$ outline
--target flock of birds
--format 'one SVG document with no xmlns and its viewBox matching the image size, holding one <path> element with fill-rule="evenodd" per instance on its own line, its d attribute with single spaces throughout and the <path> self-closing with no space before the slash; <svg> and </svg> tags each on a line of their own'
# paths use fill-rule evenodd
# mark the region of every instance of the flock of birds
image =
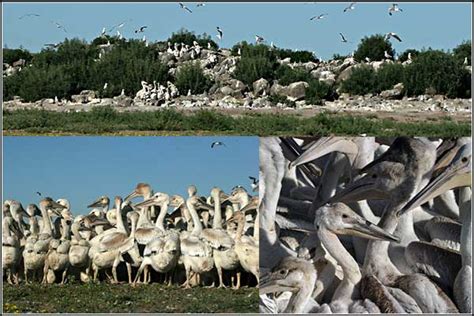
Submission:
<svg viewBox="0 0 474 316">
<path fill-rule="evenodd" d="M 324 137 L 319 139 L 277 138 L 262 138 L 260 148 L 260 228 L 260 311 L 268 313 L 466 313 L 471 313 L 472 264 L 471 257 L 471 138 L 437 139 L 400 137 L 393 139 L 382 139 L 371 137 Z"/>
<path fill-rule="evenodd" d="M 30 204 L 24 209 L 21 203 L 15 200 L 5 200 L 3 206 L 2 263 L 5 280 L 11 284 L 28 283 L 36 280 L 43 283 L 66 283 L 71 276 L 84 282 L 97 281 L 140 283 L 158 282 L 179 284 L 187 288 L 197 285 L 206 285 L 238 288 L 242 285 L 257 285 L 259 276 L 258 253 L 259 237 L 257 209 L 258 197 L 249 195 L 243 187 L 235 186 L 230 194 L 226 194 L 218 187 L 213 188 L 208 197 L 199 196 L 194 185 L 188 187 L 188 198 L 177 195 L 171 196 L 162 192 L 154 192 L 148 184 L 140 183 L 124 200 L 119 195 L 113 199 L 114 208 L 109 208 L 111 200 L 106 196 L 102 196 L 88 206 L 91 210 L 89 214 L 72 216 L 70 202 L 66 199 L 53 200 L 49 197 L 42 198 L 38 205 Z M 144 199 L 136 203 L 131 202 L 138 196 Z M 172 213 L 167 212 L 169 207 L 175 208 Z"/>
<path fill-rule="evenodd" d="M 115 25 L 108 29 L 104 27 L 99 35 L 104 36 L 116 30 L 117 35 L 116 36 L 121 39 L 123 37 L 120 31 L 128 22 L 132 21 L 130 18 L 129 20 L 120 22 L 119 24 Z M 396 3 L 392 3 L 388 9 L 388 13 L 391 17 L 396 13 L 400 13 L 404 10 Z M 310 18 L 311 21 L 318 21 L 326 18 L 330 15 L 327 13 L 324 13 L 315 15 Z M 400 42 L 402 41 L 400 36 L 394 32 L 390 32 L 385 35 L 386 40 L 393 38 Z M 343 9 L 343 13 L 347 13 L 356 10 L 356 2 L 353 2 Z M 178 2 L 179 7 L 187 13 L 192 15 L 193 10 L 182 2 Z M 219 25 L 215 28 L 217 32 L 216 36 L 219 41 L 223 39 L 224 35 L 224 31 Z M 64 25 L 56 21 L 50 21 L 56 28 L 61 30 L 66 33 L 68 33 Z M 135 34 L 144 33 L 148 27 L 147 25 L 142 25 L 133 30 Z M 30 17 L 40 17 L 40 15 L 35 13 L 28 13 L 19 17 L 20 20 Z M 260 44 L 266 41 L 264 37 L 256 34 L 255 37 L 255 43 Z M 343 33 L 339 32 L 342 43 L 351 43 Z M 203 7 L 207 4 L 201 2 L 196 4 L 196 8 Z M 57 48 L 59 44 L 46 44 L 45 46 Z M 271 45 L 274 49 L 276 47 L 271 41 Z M 144 37 L 144 41 L 146 41 L 146 37 Z"/>
</svg>

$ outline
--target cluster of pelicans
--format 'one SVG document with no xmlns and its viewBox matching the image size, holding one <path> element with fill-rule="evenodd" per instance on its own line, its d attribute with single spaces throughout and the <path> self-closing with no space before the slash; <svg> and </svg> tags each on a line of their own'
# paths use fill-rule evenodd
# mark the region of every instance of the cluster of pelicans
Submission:
<svg viewBox="0 0 474 316">
<path fill-rule="evenodd" d="M 258 198 L 250 196 L 242 186 L 233 187 L 231 194 L 225 194 L 218 186 L 212 189 L 209 197 L 198 196 L 195 185 L 188 186 L 188 199 L 178 195 L 171 196 L 161 192 L 154 193 L 148 184 L 140 183 L 124 200 L 118 195 L 113 201 L 115 208 L 109 208 L 110 199 L 103 195 L 88 207 L 93 208 L 89 214 L 73 217 L 70 204 L 67 199 L 42 198 L 38 205 L 30 203 L 25 210 L 19 201 L 5 200 L 3 206 L 2 263 L 5 280 L 12 284 L 27 283 L 35 280 L 44 283 L 65 283 L 71 275 L 82 282 L 101 281 L 139 283 L 160 282 L 180 285 L 187 288 L 198 285 L 240 288 L 241 284 L 252 286 L 258 283 L 259 270 L 258 259 L 258 218 L 257 214 Z M 132 199 L 143 196 L 143 201 L 133 204 Z M 168 207 L 173 207 L 174 211 L 169 214 Z"/>
<path fill-rule="evenodd" d="M 261 138 L 260 151 L 260 228 L 260 311 L 270 313 L 471 313 L 472 266 L 471 261 L 471 138 L 437 139 L 400 137 L 393 139 L 382 139 L 371 137 L 275 138 Z"/>
</svg>

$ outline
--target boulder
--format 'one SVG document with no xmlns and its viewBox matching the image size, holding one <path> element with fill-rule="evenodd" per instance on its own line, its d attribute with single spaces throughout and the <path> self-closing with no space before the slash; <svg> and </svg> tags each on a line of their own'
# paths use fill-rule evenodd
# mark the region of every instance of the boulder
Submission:
<svg viewBox="0 0 474 316">
<path fill-rule="evenodd" d="M 264 90 L 267 94 L 269 91 L 269 84 L 267 80 L 263 78 L 261 78 L 253 83 L 253 90 L 256 96 L 257 95 L 258 95 L 264 92 Z"/>
<path fill-rule="evenodd" d="M 310 85 L 306 82 L 302 81 L 298 82 L 296 82 L 291 84 L 287 86 L 286 92 L 286 96 L 290 98 L 290 99 L 294 101 L 302 99 L 305 97 L 305 92 L 306 88 Z"/>
<path fill-rule="evenodd" d="M 281 85 L 277 83 L 275 83 L 271 86 L 270 91 L 270 95 L 286 95 L 286 87 Z"/>
<path fill-rule="evenodd" d="M 383 91 L 380 94 L 381 97 L 385 99 L 400 99 L 403 97 L 403 93 L 404 87 L 402 83 L 399 83 L 395 85 L 394 86 L 392 89 Z"/>
<path fill-rule="evenodd" d="M 244 91 L 248 88 L 247 87 L 242 81 L 236 79 L 232 79 L 228 81 L 228 85 L 234 90 Z"/>
<path fill-rule="evenodd" d="M 337 78 L 337 82 L 341 82 L 347 80 L 351 75 L 353 71 L 357 65 L 353 65 L 348 67 L 341 72 Z"/>
<path fill-rule="evenodd" d="M 130 97 L 124 96 L 121 96 L 114 98 L 117 106 L 122 107 L 128 107 L 132 106 L 133 102 L 133 99 Z"/>
<path fill-rule="evenodd" d="M 236 91 L 229 86 L 223 86 L 225 87 L 221 87 L 219 90 L 221 93 L 227 96 L 230 96 L 234 94 L 235 92 Z"/>
</svg>

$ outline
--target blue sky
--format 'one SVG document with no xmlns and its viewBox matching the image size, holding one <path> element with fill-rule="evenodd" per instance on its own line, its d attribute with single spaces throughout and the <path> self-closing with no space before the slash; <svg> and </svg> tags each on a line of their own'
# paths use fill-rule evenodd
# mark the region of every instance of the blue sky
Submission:
<svg viewBox="0 0 474 316">
<path fill-rule="evenodd" d="M 3 18 L 4 46 L 11 48 L 22 46 L 33 51 L 39 51 L 45 43 L 55 43 L 63 40 L 65 36 L 83 38 L 89 41 L 99 35 L 103 27 L 108 28 L 121 22 L 128 21 L 121 31 L 127 37 L 142 37 L 134 34 L 133 29 L 143 25 L 149 26 L 144 35 L 152 41 L 166 39 L 173 32 L 183 27 L 199 34 L 206 32 L 216 40 L 216 26 L 220 26 L 224 31 L 224 37 L 219 45 L 229 47 L 241 40 L 254 41 L 255 34 L 262 36 L 269 42 L 273 41 L 279 47 L 310 50 L 316 52 L 317 56 L 327 59 L 335 53 L 347 54 L 354 50 L 362 37 L 376 33 L 396 32 L 404 39 L 402 43 L 393 43 L 397 52 L 401 52 L 408 48 L 420 49 L 424 47 L 451 49 L 463 41 L 471 38 L 471 3 L 399 3 L 404 12 L 389 17 L 388 12 L 389 3 L 357 3 L 355 10 L 346 13 L 342 11 L 350 2 L 332 3 L 311 3 L 307 2 L 293 3 L 208 3 L 203 7 L 196 7 L 196 3 L 187 3 L 193 14 L 186 12 L 176 3 L 134 3 L 96 4 L 92 3 L 62 4 L 51 3 L 47 4 L 32 3 L 26 4 L 3 4 Z M 329 14 L 326 18 L 318 21 L 309 21 L 310 17 L 323 13 Z M 68 34 L 57 28 L 49 21 L 57 21 L 65 26 Z M 40 17 L 18 18 L 25 13 L 38 13 Z M 342 32 L 351 43 L 341 43 L 338 32 Z"/>
<path fill-rule="evenodd" d="M 228 193 L 234 185 L 241 184 L 251 193 L 249 176 L 258 176 L 258 137 L 84 137 L 4 137 L 4 186 L 3 193 L 4 199 L 17 199 L 26 207 L 29 203 L 38 203 L 40 198 L 35 191 L 55 199 L 66 198 L 70 201 L 74 215 L 87 212 L 86 206 L 103 194 L 112 198 L 117 195 L 124 197 L 130 193 L 140 181 L 149 183 L 154 190 L 170 194 L 179 194 L 187 196 L 186 190 L 188 185 L 195 184 L 200 194 L 209 195 L 211 187 L 218 186 Z M 210 144 L 217 140 L 225 142 L 227 147 L 222 146 L 211 149 Z"/>
</svg>

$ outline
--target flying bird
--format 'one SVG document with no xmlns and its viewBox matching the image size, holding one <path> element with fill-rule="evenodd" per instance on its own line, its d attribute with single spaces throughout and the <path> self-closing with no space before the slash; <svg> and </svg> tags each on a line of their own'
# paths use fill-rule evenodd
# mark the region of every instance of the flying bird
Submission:
<svg viewBox="0 0 474 316">
<path fill-rule="evenodd" d="M 258 35 L 255 35 L 255 39 L 257 44 L 258 44 L 264 41 L 264 38 Z"/>
<path fill-rule="evenodd" d="M 185 10 L 189 12 L 190 13 L 192 13 L 192 11 L 186 6 L 181 2 L 179 2 L 180 7 Z"/>
<path fill-rule="evenodd" d="M 341 37 L 341 41 L 344 43 L 345 43 L 349 42 L 347 40 L 342 33 L 339 33 Z"/>
<path fill-rule="evenodd" d="M 350 10 L 354 10 L 355 8 L 355 6 L 356 2 L 352 2 L 349 6 L 345 8 L 343 12 L 346 12 Z"/>
<path fill-rule="evenodd" d="M 58 29 L 62 29 L 66 34 L 67 32 L 67 31 L 64 26 L 57 22 L 51 21 L 54 25 L 55 24 Z"/>
<path fill-rule="evenodd" d="M 385 39 L 388 40 L 393 37 L 394 38 L 400 42 L 402 42 L 401 38 L 395 33 L 394 32 L 390 32 L 385 35 Z"/>
<path fill-rule="evenodd" d="M 60 43 L 54 44 L 48 43 L 50 44 L 46 44 L 43 46 L 53 48 L 58 48 L 60 45 Z"/>
<path fill-rule="evenodd" d="M 135 33 L 143 33 L 147 27 L 148 26 L 141 26 L 140 28 L 135 30 Z"/>
<path fill-rule="evenodd" d="M 220 41 L 221 39 L 222 41 L 223 33 L 222 29 L 219 28 L 221 27 L 217 27 L 217 31 L 219 34 L 218 33 L 217 37 Z"/>
<path fill-rule="evenodd" d="M 121 28 L 125 25 L 126 21 L 125 21 L 123 22 L 122 22 L 117 25 L 116 25 L 109 29 L 109 32 L 111 32 L 116 28 Z"/>
<path fill-rule="evenodd" d="M 41 193 L 37 191 L 36 193 L 38 196 L 42 196 L 42 194 Z"/>
<path fill-rule="evenodd" d="M 26 17 L 38 17 L 41 15 L 33 13 L 28 13 L 30 14 L 25 14 L 19 17 L 19 19 L 22 19 Z"/>
<path fill-rule="evenodd" d="M 220 141 L 216 141 L 211 144 L 211 148 L 213 148 L 219 146 L 223 146 L 228 147 L 225 145 L 226 144 Z"/>
<path fill-rule="evenodd" d="M 101 34 L 102 37 L 106 35 L 106 29 L 107 28 L 103 27 Z"/>
<path fill-rule="evenodd" d="M 251 184 L 252 190 L 255 191 L 258 189 L 259 181 L 260 180 L 254 177 L 250 176 L 249 175 L 249 179 L 252 181 Z"/>
<path fill-rule="evenodd" d="M 315 19 L 317 20 L 322 19 L 329 14 L 326 13 L 324 14 L 319 14 L 321 15 L 311 17 L 310 20 L 315 20 Z"/>
<path fill-rule="evenodd" d="M 205 6 L 205 3 L 197 3 L 196 7 L 201 7 Z"/>
<path fill-rule="evenodd" d="M 394 3 L 393 3 L 391 7 L 388 10 L 389 15 L 392 16 L 393 13 L 396 12 L 402 12 L 404 11 L 400 8 L 399 8 L 398 4 Z"/>
</svg>

